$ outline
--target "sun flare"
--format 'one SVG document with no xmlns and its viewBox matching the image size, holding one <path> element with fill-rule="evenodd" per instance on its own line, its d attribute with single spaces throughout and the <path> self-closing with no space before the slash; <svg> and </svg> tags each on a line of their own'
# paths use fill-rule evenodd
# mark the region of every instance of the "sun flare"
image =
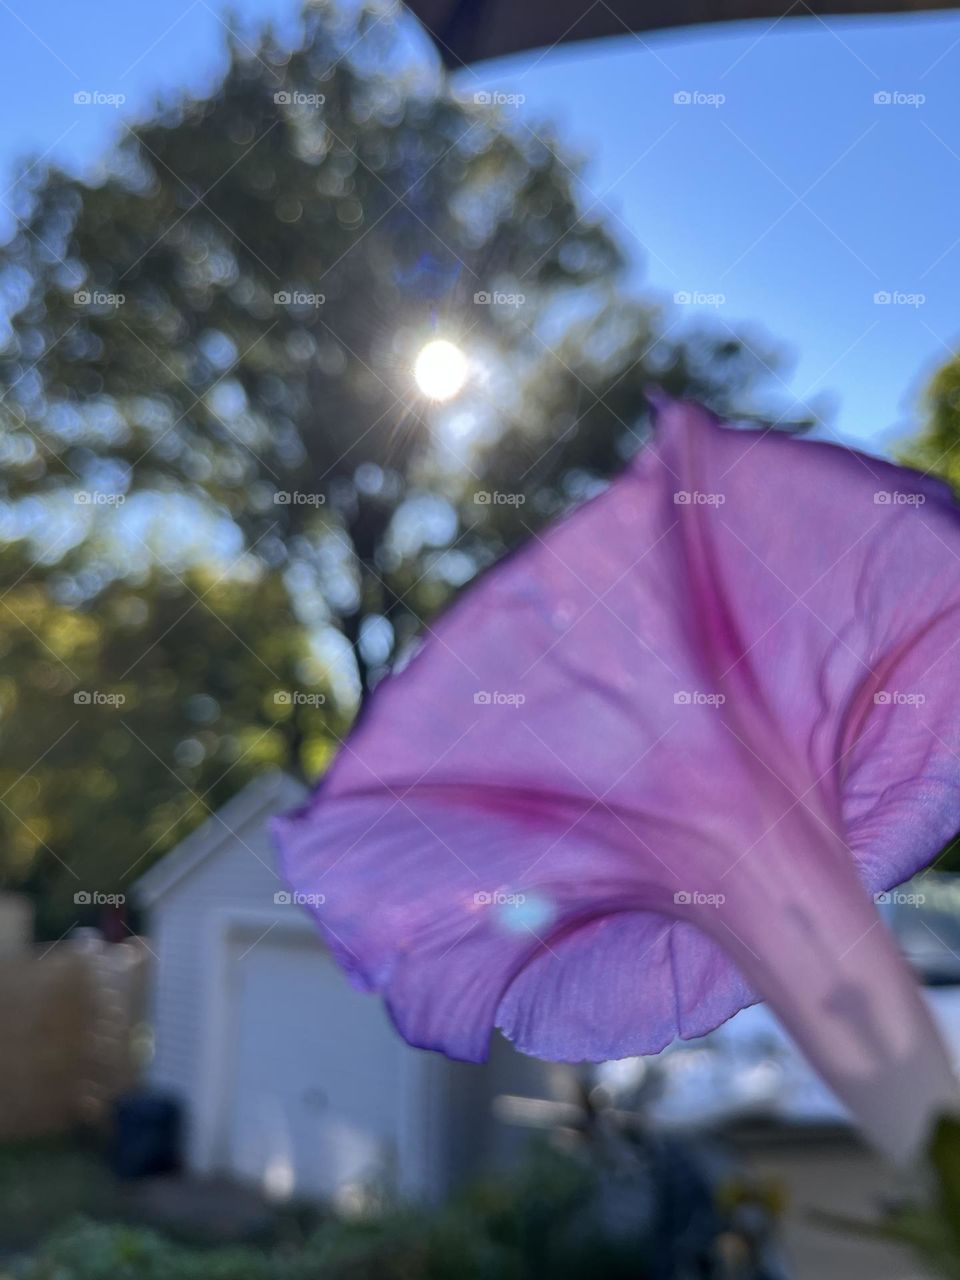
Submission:
<svg viewBox="0 0 960 1280">
<path fill-rule="evenodd" d="M 413 374 L 419 390 L 430 399 L 438 401 L 450 400 L 461 391 L 466 382 L 469 370 L 467 359 L 463 351 L 455 344 L 447 340 L 439 339 L 427 342 L 419 352 L 414 365 Z"/>
</svg>

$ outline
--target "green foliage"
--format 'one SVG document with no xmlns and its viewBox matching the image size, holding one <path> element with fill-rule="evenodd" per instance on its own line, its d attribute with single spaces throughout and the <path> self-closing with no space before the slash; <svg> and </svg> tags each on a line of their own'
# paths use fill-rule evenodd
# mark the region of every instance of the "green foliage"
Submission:
<svg viewBox="0 0 960 1280">
<path fill-rule="evenodd" d="M 32 889 L 41 906 L 40 929 L 55 936 L 86 915 L 74 902 L 76 892 L 120 893 L 131 880 L 264 767 L 319 767 L 346 726 L 345 716 L 323 702 L 325 687 L 281 580 L 265 575 L 255 583 L 220 582 L 198 571 L 177 584 L 113 582 L 99 597 L 96 608 L 79 611 L 55 602 L 40 584 L 26 580 L 9 585 L 0 614 L 2 740 L 0 788 L 6 795 L 0 814 L 6 887 Z"/>
<path fill-rule="evenodd" d="M 116 1181 L 104 1164 L 93 1152 L 52 1143 L 0 1145 L 0 1256 L 31 1247 L 70 1218 L 81 1213 L 92 1218 L 102 1218 L 116 1213 L 117 1191 Z"/>
<path fill-rule="evenodd" d="M 622 1165 L 608 1154 L 596 1162 L 543 1148 L 523 1170 L 495 1184 L 480 1185 L 443 1209 L 385 1207 L 362 1218 L 326 1220 L 302 1245 L 195 1249 L 175 1244 L 147 1230 L 74 1221 L 47 1241 L 25 1265 L 18 1280 L 543 1280 L 585 1280 L 599 1275 L 609 1280 L 647 1280 L 696 1276 L 712 1280 L 728 1275 L 721 1261 L 721 1239 L 729 1245 L 736 1230 L 733 1218 L 711 1210 L 691 1234 L 687 1203 L 676 1204 L 663 1216 L 654 1208 L 659 1191 L 650 1168 L 631 1157 Z M 745 1261 L 736 1275 L 748 1280 L 756 1274 Z"/>
<path fill-rule="evenodd" d="M 112 1227 L 80 1221 L 54 1236 L 27 1268 L 25 1274 L 33 1280 L 105 1280 L 109 1276 L 119 1280 L 199 1280 L 203 1277 L 218 1280 L 287 1280 L 284 1271 L 273 1267 L 267 1257 L 242 1247 L 204 1252 L 193 1251 L 171 1244 L 153 1232 L 131 1227 Z"/>
<path fill-rule="evenodd" d="M 930 1158 L 937 1181 L 937 1206 L 939 1213 L 951 1235 L 953 1251 L 960 1265 L 960 1117 L 944 1116 L 938 1122 L 930 1147 Z"/>
<path fill-rule="evenodd" d="M 960 357 L 954 357 L 938 369 L 925 389 L 922 406 L 923 424 L 920 431 L 900 451 L 901 461 L 945 481 L 960 496 L 960 387 Z M 943 850 L 934 865 L 938 871 L 960 871 L 960 833 Z"/>
<path fill-rule="evenodd" d="M 508 1255 L 485 1237 L 476 1221 L 450 1213 L 435 1218 L 410 1212 L 367 1222 L 331 1224 L 300 1250 L 278 1249 L 266 1252 L 245 1246 L 199 1250 L 173 1244 L 153 1232 L 137 1228 L 104 1226 L 80 1221 L 53 1237 L 27 1266 L 21 1280 L 488 1280 L 520 1278 Z"/>
<path fill-rule="evenodd" d="M 928 473 L 942 477 L 956 490 L 960 492 L 960 393 L 960 358 L 952 358 L 935 373 L 925 391 L 923 405 L 923 426 L 916 438 L 908 442 L 902 453 L 903 461 Z"/>
</svg>

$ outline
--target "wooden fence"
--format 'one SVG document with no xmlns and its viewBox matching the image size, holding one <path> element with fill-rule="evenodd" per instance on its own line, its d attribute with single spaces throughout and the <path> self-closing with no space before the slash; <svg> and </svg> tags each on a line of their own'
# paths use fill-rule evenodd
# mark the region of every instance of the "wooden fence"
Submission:
<svg viewBox="0 0 960 1280">
<path fill-rule="evenodd" d="M 64 1135 L 84 1126 L 97 1127 L 105 1123 L 112 1099 L 136 1083 L 143 1035 L 144 1002 L 149 952 L 137 939 L 115 945 L 84 939 L 66 941 L 51 947 L 29 947 L 0 956 L 0 1141 L 15 1141 Z"/>
</svg>

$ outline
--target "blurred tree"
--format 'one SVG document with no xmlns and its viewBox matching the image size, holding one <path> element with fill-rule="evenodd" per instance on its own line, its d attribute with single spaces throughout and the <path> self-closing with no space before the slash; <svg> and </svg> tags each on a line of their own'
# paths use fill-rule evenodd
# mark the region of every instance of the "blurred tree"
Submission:
<svg viewBox="0 0 960 1280">
<path fill-rule="evenodd" d="M 942 365 L 935 373 L 924 390 L 921 409 L 921 426 L 915 437 L 907 441 L 900 451 L 900 458 L 905 463 L 944 480 L 960 495 L 960 355 L 956 355 Z M 960 832 L 942 851 L 934 866 L 935 871 L 960 872 Z"/>
<path fill-rule="evenodd" d="M 96 184 L 38 168 L 26 179 L 21 225 L 0 259 L 0 271 L 16 304 L 0 370 L 7 389 L 5 471 L 11 497 L 56 487 L 186 488 L 236 523 L 271 566 L 299 557 L 320 568 L 333 550 L 352 582 L 325 594 L 367 674 L 359 633 L 365 614 L 389 607 L 396 621 L 415 625 L 392 581 L 399 556 L 386 535 L 418 479 L 437 487 L 437 467 L 463 460 L 411 381 L 410 367 L 423 340 L 439 332 L 460 342 L 487 371 L 459 411 L 509 488 L 547 486 L 569 501 L 562 482 L 569 470 L 605 474 L 620 464 L 644 415 L 639 389 L 649 378 L 727 405 L 764 365 L 730 335 L 670 344 L 659 335 L 657 312 L 612 292 L 622 259 L 608 235 L 578 204 L 577 176 L 548 142 L 486 103 L 458 102 L 380 14 L 348 19 L 324 3 L 306 8 L 303 46 L 290 54 L 265 36 L 256 51 L 234 43 L 224 82 L 211 98 L 166 108 L 129 134 Z M 497 512 L 474 511 L 479 537 Z"/>
<path fill-rule="evenodd" d="M 578 165 L 566 161 L 547 132 L 481 94 L 457 98 L 413 23 L 367 9 L 349 12 L 323 0 L 304 8 L 302 42 L 289 51 L 270 34 L 230 42 L 227 73 L 210 97 L 167 105 L 128 132 L 94 180 L 37 164 L 18 186 L 18 229 L 0 252 L 0 455 L 3 529 L 15 541 L 3 570 L 28 625 L 2 613 L 8 668 L 23 672 L 23 687 L 0 722 L 0 771 L 11 781 L 8 852 L 12 878 L 30 882 L 59 857 L 75 867 L 86 857 L 119 873 L 133 843 L 158 853 L 203 812 L 192 792 L 233 790 L 266 757 L 314 772 L 320 759 L 303 751 L 300 714 L 281 722 L 264 698 L 308 644 L 342 707 L 366 690 L 449 594 L 541 522 L 589 492 L 639 446 L 647 421 L 642 389 L 650 381 L 728 411 L 742 408 L 775 359 L 723 330 L 668 337 L 658 309 L 621 291 L 622 255 L 585 200 Z M 459 345 L 469 361 L 468 385 L 449 405 L 429 402 L 410 373 L 424 342 L 441 336 Z M 227 570 L 199 608 L 186 551 L 170 572 L 170 547 L 193 528 L 193 565 L 233 538 L 248 572 Z M 116 687 L 129 688 L 129 730 L 118 728 L 116 707 L 86 708 L 81 731 L 57 740 L 75 708 L 63 690 Z M 219 708 L 215 727 L 192 728 L 191 711 L 212 698 Z M 264 737 L 222 785 L 213 780 L 264 729 Z M 144 578 L 143 552 L 158 568 Z"/>
<path fill-rule="evenodd" d="M 960 367 L 960 355 L 956 355 L 941 366 L 930 380 L 924 392 L 922 411 L 923 424 L 915 438 L 909 441 L 901 452 L 904 462 L 930 473 L 941 476 L 960 494 Z"/>
<path fill-rule="evenodd" d="M 142 583 L 114 582 L 102 592 L 95 609 L 80 610 L 57 603 L 43 585 L 30 581 L 10 549 L 1 559 L 0 655 L 3 674 L 0 678 L 0 836 L 3 848 L 2 887 L 30 889 L 40 903 L 42 930 L 55 936 L 69 923 L 97 914 L 73 903 L 77 892 L 115 893 L 266 766 L 320 770 L 348 723 L 333 701 L 307 635 L 291 615 L 289 596 L 281 577 L 260 573 L 254 581 L 221 581 L 199 570 L 181 582 L 157 573 Z"/>
</svg>

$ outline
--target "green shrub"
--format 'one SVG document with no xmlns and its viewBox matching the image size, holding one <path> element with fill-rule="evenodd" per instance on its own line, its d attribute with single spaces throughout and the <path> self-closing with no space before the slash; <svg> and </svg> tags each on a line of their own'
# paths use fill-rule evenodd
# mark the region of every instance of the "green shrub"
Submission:
<svg viewBox="0 0 960 1280">
<path fill-rule="evenodd" d="M 682 1146 L 650 1139 L 606 1143 L 589 1159 L 543 1149 L 515 1176 L 476 1187 L 454 1203 L 438 1209 L 383 1206 L 360 1219 L 326 1219 L 301 1244 L 199 1248 L 173 1242 L 150 1230 L 75 1220 L 48 1239 L 17 1272 L 16 1280 L 546 1280 L 665 1280 L 711 1280 L 728 1274 L 720 1264 L 715 1242 L 737 1229 L 728 1211 L 719 1206 L 697 1163 Z M 745 1280 L 761 1272 L 745 1268 L 737 1273 Z"/>
<path fill-rule="evenodd" d="M 192 1250 L 172 1244 L 151 1231 L 123 1226 L 112 1226 L 76 1220 L 50 1238 L 27 1266 L 23 1274 L 31 1280 L 109 1280 L 282 1280 L 287 1280 L 282 1271 L 273 1268 L 269 1257 L 245 1248 L 218 1249 L 206 1251 Z"/>
<path fill-rule="evenodd" d="M 150 1230 L 106 1225 L 76 1220 L 50 1238 L 24 1268 L 17 1280 L 501 1280 L 521 1279 L 507 1251 L 486 1236 L 478 1220 L 453 1212 L 430 1216 L 411 1212 L 391 1214 L 368 1222 L 338 1222 L 325 1225 L 303 1248 L 262 1251 L 246 1246 L 200 1249 L 174 1244 Z"/>
</svg>

